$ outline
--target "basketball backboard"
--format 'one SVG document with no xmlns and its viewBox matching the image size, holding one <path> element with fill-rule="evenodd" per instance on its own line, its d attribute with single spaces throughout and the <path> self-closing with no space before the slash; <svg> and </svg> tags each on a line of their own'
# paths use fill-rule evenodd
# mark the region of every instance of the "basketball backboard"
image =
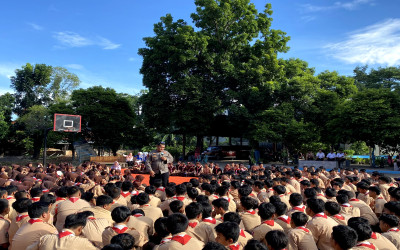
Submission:
<svg viewBox="0 0 400 250">
<path fill-rule="evenodd" d="M 77 115 L 61 114 L 54 114 L 54 126 L 53 130 L 55 131 L 72 132 L 81 132 L 81 116 Z"/>
</svg>

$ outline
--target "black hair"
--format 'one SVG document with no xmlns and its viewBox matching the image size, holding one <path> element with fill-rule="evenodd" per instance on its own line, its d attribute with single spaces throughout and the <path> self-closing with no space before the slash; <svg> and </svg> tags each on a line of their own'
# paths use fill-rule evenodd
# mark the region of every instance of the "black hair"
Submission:
<svg viewBox="0 0 400 250">
<path fill-rule="evenodd" d="M 84 192 L 81 197 L 82 199 L 88 202 L 91 202 L 94 198 L 94 193 L 92 192 Z"/>
<path fill-rule="evenodd" d="M 233 188 L 234 189 L 238 189 L 240 186 L 240 182 L 238 181 L 231 181 L 230 184 Z"/>
<path fill-rule="evenodd" d="M 79 214 L 87 219 L 88 217 L 93 216 L 94 216 L 94 213 L 91 211 L 88 210 L 78 213 Z"/>
<path fill-rule="evenodd" d="M 166 187 L 165 188 L 165 192 L 167 197 L 173 197 L 175 194 L 175 186 L 168 186 Z"/>
<path fill-rule="evenodd" d="M 187 191 L 186 185 L 182 184 L 178 185 L 177 185 L 175 189 L 176 189 L 176 195 L 184 195 L 188 192 Z"/>
<path fill-rule="evenodd" d="M 27 196 L 28 192 L 24 190 L 22 191 L 20 191 L 16 192 L 14 196 L 16 200 L 24 198 L 25 198 L 29 197 Z"/>
<path fill-rule="evenodd" d="M 325 210 L 331 214 L 332 216 L 340 213 L 341 209 L 340 205 L 338 203 L 329 201 L 325 203 Z"/>
<path fill-rule="evenodd" d="M 30 218 L 40 218 L 42 215 L 43 214 L 48 212 L 49 210 L 48 204 L 47 203 L 39 202 L 34 202 L 36 203 L 32 203 L 28 208 L 28 214 Z"/>
<path fill-rule="evenodd" d="M 225 246 L 224 246 L 221 244 L 217 242 L 216 242 L 211 241 L 204 245 L 205 246 L 201 249 L 204 250 L 226 250 Z"/>
<path fill-rule="evenodd" d="M 241 197 L 240 201 L 242 206 L 243 206 L 244 209 L 248 210 L 252 209 L 256 209 L 258 206 L 258 201 L 255 199 L 248 196 L 244 196 L 246 197 Z"/>
<path fill-rule="evenodd" d="M 198 216 L 202 214 L 202 205 L 199 203 L 193 202 L 191 203 L 185 207 L 185 211 L 186 215 L 187 216 L 189 220 L 197 218 Z"/>
<path fill-rule="evenodd" d="M 217 188 L 216 193 L 220 196 L 226 196 L 229 190 L 229 187 L 227 186 L 221 185 L 221 186 Z"/>
<path fill-rule="evenodd" d="M 391 182 L 391 178 L 387 176 L 381 176 L 380 175 L 379 180 L 386 182 L 384 183 L 390 183 Z"/>
<path fill-rule="evenodd" d="M 114 201 L 113 200 L 110 196 L 106 195 L 101 195 L 96 198 L 96 206 L 102 206 L 110 204 Z"/>
<path fill-rule="evenodd" d="M 273 186 L 273 181 L 269 179 L 266 179 L 264 182 L 265 186 L 267 186 L 267 188 L 272 188 Z"/>
<path fill-rule="evenodd" d="M 335 189 L 331 188 L 327 188 L 325 191 L 326 196 L 329 197 L 336 197 L 337 195 L 337 191 Z"/>
<path fill-rule="evenodd" d="M 204 195 L 198 195 L 196 198 L 196 202 L 202 203 L 205 202 L 209 203 L 209 199 L 208 196 Z"/>
<path fill-rule="evenodd" d="M 316 198 L 317 196 L 317 191 L 313 188 L 306 188 L 304 191 L 304 195 L 307 199 Z"/>
<path fill-rule="evenodd" d="M 269 199 L 270 203 L 274 203 L 281 202 L 281 200 L 279 196 L 271 196 Z"/>
<path fill-rule="evenodd" d="M 271 219 L 271 218 L 276 211 L 275 206 L 271 203 L 261 203 L 258 209 L 259 209 L 259 212 L 258 212 L 262 220 L 266 220 Z"/>
<path fill-rule="evenodd" d="M 304 180 L 300 182 L 300 184 L 306 187 L 310 187 L 311 185 L 309 181 L 308 180 Z"/>
<path fill-rule="evenodd" d="M 255 181 L 254 184 L 254 186 L 260 189 L 262 189 L 264 187 L 264 183 L 260 181 Z"/>
<path fill-rule="evenodd" d="M 162 217 L 158 219 L 157 219 L 154 224 L 154 229 L 158 236 L 161 236 L 159 237 L 163 238 L 169 235 L 169 231 L 167 229 L 167 221 L 168 221 L 167 217 Z"/>
<path fill-rule="evenodd" d="M 291 215 L 291 218 L 295 226 L 297 227 L 306 225 L 306 224 L 308 221 L 308 217 L 305 213 L 301 212 L 296 212 Z"/>
<path fill-rule="evenodd" d="M 116 244 L 109 244 L 105 246 L 100 250 L 124 250 L 120 245 Z"/>
<path fill-rule="evenodd" d="M 234 212 L 229 212 L 225 214 L 224 213 L 223 220 L 225 222 L 234 222 L 238 224 L 239 225 L 241 221 L 241 218 L 239 214 Z"/>
<path fill-rule="evenodd" d="M 316 186 L 317 188 L 319 185 L 319 181 L 316 179 L 311 179 L 310 182 L 311 184 Z"/>
<path fill-rule="evenodd" d="M 215 186 L 210 184 L 211 183 L 203 183 L 201 186 L 201 188 L 205 191 L 210 192 L 208 193 L 213 194 L 215 192 L 216 188 Z"/>
<path fill-rule="evenodd" d="M 196 178 L 192 178 L 191 180 L 190 178 L 190 183 L 191 183 L 194 188 L 195 186 L 195 188 L 199 186 L 200 183 L 198 179 Z"/>
<path fill-rule="evenodd" d="M 112 212 L 111 211 L 111 216 L 114 222 L 115 221 L 117 223 L 121 223 L 127 220 L 127 219 L 131 214 L 131 212 L 129 208 L 125 206 L 120 206 L 115 208 L 114 208 Z"/>
<path fill-rule="evenodd" d="M 136 200 L 137 204 L 141 205 L 145 205 L 145 204 L 149 203 L 150 199 L 148 194 L 144 192 L 141 193 L 140 193 L 136 196 Z"/>
<path fill-rule="evenodd" d="M 222 234 L 225 238 L 227 240 L 232 239 L 233 243 L 237 241 L 239 237 L 240 231 L 239 225 L 237 223 L 233 222 L 224 222 L 219 224 L 215 227 L 215 231 L 218 233 Z"/>
<path fill-rule="evenodd" d="M 175 213 L 170 215 L 169 215 L 167 219 L 167 229 L 172 235 L 180 233 L 186 231 L 189 222 L 188 218 L 184 215 L 180 213 Z"/>
<path fill-rule="evenodd" d="M 72 186 L 67 188 L 67 192 L 68 196 L 71 196 L 78 193 L 79 191 L 80 193 L 80 189 L 76 186 Z"/>
<path fill-rule="evenodd" d="M 75 229 L 79 227 L 80 226 L 85 227 L 87 222 L 87 217 L 81 214 L 71 214 L 66 217 L 64 227 L 68 229 Z"/>
<path fill-rule="evenodd" d="M 127 192 L 125 191 L 130 191 L 133 187 L 133 186 L 132 182 L 128 181 L 124 181 L 126 182 L 123 182 L 121 186 L 121 190 Z"/>
<path fill-rule="evenodd" d="M 395 188 L 394 190 L 390 192 L 390 196 L 394 199 L 398 201 L 400 201 L 400 188 Z"/>
<path fill-rule="evenodd" d="M 12 204 L 12 207 L 19 213 L 23 213 L 28 211 L 28 207 L 32 204 L 32 201 L 30 199 L 26 198 L 22 198 L 17 200 Z"/>
<path fill-rule="evenodd" d="M 265 236 L 265 239 L 267 242 L 273 249 L 278 250 L 285 249 L 288 244 L 288 238 L 285 233 L 279 230 L 271 230 L 273 231 L 269 231 Z"/>
<path fill-rule="evenodd" d="M 121 246 L 123 250 L 129 250 L 133 249 L 134 245 L 135 245 L 135 241 L 133 236 L 127 233 L 121 233 L 123 234 L 118 234 L 112 237 L 111 241 L 111 244 L 117 244 Z"/>
<path fill-rule="evenodd" d="M 150 194 L 153 195 L 155 194 L 157 189 L 156 188 L 155 186 L 147 186 L 145 189 L 145 193 L 149 194 L 150 196 Z"/>
<path fill-rule="evenodd" d="M 375 186 L 371 186 L 367 189 L 370 191 L 374 192 L 378 195 L 382 194 L 381 193 L 381 191 L 379 187 Z"/>
<path fill-rule="evenodd" d="M 214 200 L 213 199 L 212 204 L 213 206 L 224 209 L 226 211 L 228 211 L 229 204 L 228 200 L 227 200 L 223 198 L 219 198 Z"/>
<path fill-rule="evenodd" d="M 37 187 L 33 188 L 30 190 L 30 193 L 31 197 L 40 197 L 43 193 L 41 188 Z"/>
<path fill-rule="evenodd" d="M 67 186 L 63 186 L 59 188 L 55 191 L 56 196 L 62 198 L 66 198 L 68 195 L 67 190 Z"/>
<path fill-rule="evenodd" d="M 398 226 L 399 222 L 399 220 L 397 216 L 389 214 L 383 214 L 379 217 L 379 221 L 382 221 L 387 224 L 391 227 L 393 227 Z"/>
<path fill-rule="evenodd" d="M 0 213 L 4 213 L 5 211 L 9 206 L 9 204 L 8 200 L 4 199 L 0 199 Z"/>
<path fill-rule="evenodd" d="M 360 217 L 353 217 L 348 220 L 348 226 L 354 229 L 356 232 L 358 236 L 357 242 L 358 241 L 360 242 L 370 239 L 373 231 L 372 230 L 367 219 Z"/>
<path fill-rule="evenodd" d="M 10 195 L 15 192 L 18 191 L 18 187 L 13 185 L 9 185 L 11 186 L 7 186 L 6 188 L 8 195 Z"/>
<path fill-rule="evenodd" d="M 198 191 L 196 188 L 189 188 L 187 191 L 187 193 L 188 197 L 192 199 L 193 200 L 195 200 L 197 197 L 199 192 Z"/>
<path fill-rule="evenodd" d="M 312 198 L 307 200 L 307 205 L 311 210 L 312 212 L 316 214 L 319 213 L 324 212 L 325 206 L 324 208 L 325 203 L 324 201 L 320 199 Z"/>
<path fill-rule="evenodd" d="M 249 196 L 252 192 L 252 187 L 248 185 L 244 185 L 240 187 L 239 186 L 238 193 L 241 197 Z"/>
<path fill-rule="evenodd" d="M 121 193 L 121 189 L 115 186 L 112 187 L 111 187 L 107 190 L 107 194 L 113 199 L 117 199 L 119 197 Z"/>
<path fill-rule="evenodd" d="M 340 204 L 348 203 L 349 201 L 349 197 L 347 195 L 343 194 L 338 194 L 336 197 L 337 202 Z"/>
<path fill-rule="evenodd" d="M 358 240 L 357 238 L 357 234 L 355 230 L 348 226 L 340 225 L 333 227 L 332 237 L 336 242 L 342 249 L 349 249 L 355 246 Z"/>
<path fill-rule="evenodd" d="M 170 208 L 173 213 L 179 213 L 181 209 L 182 209 L 184 205 L 182 201 L 178 200 L 173 200 L 175 201 L 172 201 L 169 205 Z"/>
<path fill-rule="evenodd" d="M 145 212 L 141 209 L 134 209 L 133 211 L 132 209 L 131 215 L 139 214 L 143 214 L 141 215 L 145 216 Z"/>
<path fill-rule="evenodd" d="M 46 193 L 44 194 L 40 197 L 40 202 L 46 202 L 44 203 L 54 204 L 56 202 L 56 198 L 55 196 L 51 194 Z"/>
<path fill-rule="evenodd" d="M 390 201 L 384 204 L 384 208 L 388 209 L 391 212 L 396 214 L 394 215 L 400 216 L 400 202 L 398 201 Z"/>
<path fill-rule="evenodd" d="M 212 209 L 213 209 L 209 202 L 208 201 L 206 202 L 197 202 L 201 204 L 202 208 L 202 219 L 207 218 L 212 216 Z"/>
<path fill-rule="evenodd" d="M 285 203 L 281 202 L 277 202 L 272 204 L 275 206 L 276 212 L 275 212 L 278 216 L 282 216 L 282 215 L 286 214 L 286 213 L 288 209 L 287 205 Z"/>
<path fill-rule="evenodd" d="M 367 190 L 368 190 L 369 186 L 366 182 L 361 182 L 357 183 L 356 187 L 360 189 Z"/>
<path fill-rule="evenodd" d="M 244 250 L 268 250 L 268 249 L 264 244 L 257 240 L 252 239 L 250 240 L 249 240 L 243 249 Z"/>
<path fill-rule="evenodd" d="M 286 190 L 286 187 L 282 185 L 278 185 L 272 188 L 274 189 L 274 190 L 278 195 L 285 194 Z"/>
<path fill-rule="evenodd" d="M 301 194 L 297 193 L 292 193 L 290 196 L 289 201 L 292 206 L 298 206 L 302 205 L 303 201 L 303 198 Z"/>
</svg>

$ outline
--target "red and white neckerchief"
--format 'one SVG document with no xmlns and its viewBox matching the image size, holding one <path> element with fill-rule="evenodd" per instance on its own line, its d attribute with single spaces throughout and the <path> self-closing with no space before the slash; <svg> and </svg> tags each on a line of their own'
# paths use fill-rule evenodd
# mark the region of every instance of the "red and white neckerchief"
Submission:
<svg viewBox="0 0 400 250">
<path fill-rule="evenodd" d="M 115 225 L 111 228 L 117 233 L 120 234 L 125 233 L 128 229 L 129 228 L 125 225 L 121 225 L 123 224 L 119 225 Z"/>
<path fill-rule="evenodd" d="M 140 217 L 144 216 L 140 213 L 137 213 L 132 216 L 136 217 Z"/>
<path fill-rule="evenodd" d="M 145 204 L 141 206 L 139 207 L 150 207 L 150 204 Z"/>
<path fill-rule="evenodd" d="M 251 210 L 247 210 L 246 213 L 250 213 L 248 214 L 255 215 L 256 213 L 256 211 L 252 209 Z"/>
<path fill-rule="evenodd" d="M 22 219 L 27 217 L 30 216 L 26 214 L 24 215 L 18 215 L 16 218 L 16 222 L 18 222 L 22 220 Z"/>
<path fill-rule="evenodd" d="M 187 197 L 184 196 L 176 196 L 175 199 L 182 201 Z"/>
<path fill-rule="evenodd" d="M 228 201 L 229 202 L 230 202 L 230 198 L 226 196 L 222 196 L 224 197 L 220 197 Z"/>
<path fill-rule="evenodd" d="M 43 220 L 35 218 L 34 218 L 27 221 L 31 224 L 33 224 L 37 222 L 43 222 Z"/>
<path fill-rule="evenodd" d="M 333 215 L 333 217 L 338 219 L 341 220 L 345 220 L 345 217 L 344 216 L 340 214 L 335 214 L 337 215 Z"/>
<path fill-rule="evenodd" d="M 31 198 L 31 201 L 36 202 L 40 201 L 40 197 L 35 197 Z"/>
<path fill-rule="evenodd" d="M 240 232 L 240 236 L 244 237 L 245 239 L 246 237 L 245 233 L 243 229 L 241 229 Z"/>
<path fill-rule="evenodd" d="M 324 197 L 325 197 L 325 195 L 320 193 L 321 194 L 317 194 L 317 196 Z"/>
<path fill-rule="evenodd" d="M 132 191 L 131 194 L 135 196 L 136 196 L 140 193 L 139 192 L 135 190 L 136 191 Z"/>
<path fill-rule="evenodd" d="M 354 198 L 353 198 L 348 201 L 357 201 L 357 202 L 361 200 Z"/>
<path fill-rule="evenodd" d="M 284 194 L 280 194 L 279 197 L 281 197 L 286 196 Z"/>
<path fill-rule="evenodd" d="M 300 211 L 300 212 L 304 212 L 306 208 L 306 206 L 304 205 L 299 205 L 301 206 L 297 206 L 293 207 L 293 210 Z"/>
<path fill-rule="evenodd" d="M 216 199 L 220 198 L 216 195 L 214 195 L 212 196 Z"/>
<path fill-rule="evenodd" d="M 361 246 L 369 248 L 375 250 L 375 246 L 371 243 L 367 241 L 365 241 L 363 242 L 359 243 L 356 245 L 357 247 Z"/>
<path fill-rule="evenodd" d="M 176 241 L 183 245 L 185 245 L 189 242 L 192 237 L 186 234 L 180 234 L 182 235 L 177 235 L 172 237 L 171 239 L 172 241 Z"/>
<path fill-rule="evenodd" d="M 58 197 L 57 196 L 56 201 L 65 201 L 66 199 L 62 197 Z"/>
<path fill-rule="evenodd" d="M 96 220 L 96 218 L 92 216 L 89 216 L 88 219 L 91 220 Z"/>
<path fill-rule="evenodd" d="M 164 243 L 171 241 L 172 237 L 167 237 L 169 238 L 165 238 L 161 240 L 160 245 L 162 244 L 166 244 Z"/>
<path fill-rule="evenodd" d="M 159 186 L 156 190 L 163 192 L 165 192 L 165 187 L 160 186 L 160 188 Z"/>
<path fill-rule="evenodd" d="M 266 224 L 270 226 L 274 226 L 274 220 L 267 220 L 263 222 L 262 223 L 262 224 Z"/>
<path fill-rule="evenodd" d="M 73 203 L 74 203 L 80 199 L 79 197 L 70 197 L 69 200 Z"/>
<path fill-rule="evenodd" d="M 189 226 L 192 228 L 195 228 L 197 226 L 198 222 L 189 222 Z"/>
<path fill-rule="evenodd" d="M 304 231 L 308 233 L 310 232 L 309 229 L 306 228 L 302 226 L 298 227 L 295 229 L 299 229 Z"/>
<path fill-rule="evenodd" d="M 379 197 L 376 198 L 378 199 L 385 199 L 381 196 Z"/>
<path fill-rule="evenodd" d="M 110 204 L 112 205 L 116 203 L 116 201 L 114 199 L 113 202 Z"/>
<path fill-rule="evenodd" d="M 269 188 L 268 191 L 269 192 L 273 192 L 274 191 L 273 188 Z"/>
<path fill-rule="evenodd" d="M 369 191 L 368 191 L 363 195 L 369 195 Z"/>
<path fill-rule="evenodd" d="M 7 196 L 7 198 L 5 199 L 10 200 L 15 198 L 12 196 Z"/>
<path fill-rule="evenodd" d="M 390 229 L 387 231 L 394 232 L 399 232 L 400 230 L 396 227 Z"/>
<path fill-rule="evenodd" d="M 121 192 L 121 196 L 123 196 L 125 198 L 129 196 L 130 194 L 130 192 L 128 191 L 123 191 Z"/>
<path fill-rule="evenodd" d="M 372 232 L 371 235 L 372 240 L 373 239 L 377 239 L 377 236 L 375 232 Z"/>
<path fill-rule="evenodd" d="M 324 214 L 326 213 L 320 212 L 322 213 L 318 213 L 313 216 L 316 217 L 321 217 L 327 219 L 327 215 Z"/>
<path fill-rule="evenodd" d="M 216 219 L 211 217 L 207 217 L 209 218 L 206 218 L 201 221 L 206 222 L 213 224 L 216 224 Z"/>
<path fill-rule="evenodd" d="M 0 219 L 6 220 L 5 219 L 5 218 L 1 216 L 0 215 Z"/>
<path fill-rule="evenodd" d="M 45 193 L 49 193 L 51 191 L 48 189 L 43 189 L 42 192 Z"/>
<path fill-rule="evenodd" d="M 70 235 L 75 236 L 75 234 L 71 232 L 67 231 L 63 231 L 59 233 L 59 237 L 60 239 L 66 236 Z"/>
<path fill-rule="evenodd" d="M 353 207 L 348 203 L 344 203 L 340 205 L 343 207 Z"/>
<path fill-rule="evenodd" d="M 280 216 L 276 219 L 278 219 L 286 223 L 286 224 L 290 224 L 291 220 L 291 218 L 290 217 L 286 215 L 281 215 L 283 216 Z"/>
<path fill-rule="evenodd" d="M 237 243 L 227 246 L 230 248 L 228 249 L 235 250 L 239 250 L 240 248 L 240 247 L 239 243 Z"/>
</svg>

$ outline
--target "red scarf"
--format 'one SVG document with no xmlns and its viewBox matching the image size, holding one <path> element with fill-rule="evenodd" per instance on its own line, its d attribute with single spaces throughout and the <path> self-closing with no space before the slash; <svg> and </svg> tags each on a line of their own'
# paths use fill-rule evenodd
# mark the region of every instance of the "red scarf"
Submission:
<svg viewBox="0 0 400 250">
<path fill-rule="evenodd" d="M 290 224 L 291 220 L 291 219 L 289 216 L 286 220 L 284 217 L 278 217 L 278 219 L 288 224 Z"/>
<path fill-rule="evenodd" d="M 176 241 L 183 245 L 185 245 L 189 242 L 192 237 L 186 234 L 184 236 L 178 235 L 177 235 L 171 238 L 171 240 Z"/>
<path fill-rule="evenodd" d="M 308 233 L 311 232 L 306 228 L 301 226 L 297 228 L 300 229 Z"/>
<path fill-rule="evenodd" d="M 274 220 L 267 220 L 262 223 L 265 224 L 266 224 L 270 226 L 274 226 Z"/>
<path fill-rule="evenodd" d="M 292 210 L 298 210 L 296 211 L 304 212 L 306 207 L 304 206 L 303 205 L 300 209 L 300 206 L 296 206 L 292 208 L 294 209 Z"/>
<path fill-rule="evenodd" d="M 249 211 L 245 211 L 248 213 L 254 215 L 256 214 L 256 211 L 254 210 L 247 210 Z"/>
<path fill-rule="evenodd" d="M 40 197 L 34 197 L 30 199 L 34 202 L 36 202 L 40 201 Z"/>
<path fill-rule="evenodd" d="M 121 192 L 121 196 L 123 196 L 125 198 L 129 196 L 130 195 L 129 191 L 127 192 Z"/>
<path fill-rule="evenodd" d="M 196 227 L 198 223 L 196 222 L 190 222 L 189 225 L 191 228 L 195 228 Z"/>
<path fill-rule="evenodd" d="M 73 203 L 74 203 L 80 199 L 79 197 L 70 197 L 69 200 Z"/>
<path fill-rule="evenodd" d="M 168 238 L 164 238 L 166 239 L 161 240 L 160 244 L 163 244 L 167 242 L 171 241 L 172 238 L 170 237 Z"/>
<path fill-rule="evenodd" d="M 339 214 L 335 214 L 337 215 L 332 216 L 340 220 L 345 220 L 344 216 L 343 216 Z"/>
<path fill-rule="evenodd" d="M 132 191 L 132 193 L 131 194 L 135 196 L 136 196 L 140 193 L 137 191 Z"/>
<path fill-rule="evenodd" d="M 360 243 L 355 246 L 359 247 L 357 246 L 362 246 L 375 250 L 375 246 L 372 244 L 368 242 L 364 242 L 366 243 Z"/>
<path fill-rule="evenodd" d="M 7 198 L 5 199 L 10 200 L 15 198 L 12 196 L 7 196 Z"/>
<path fill-rule="evenodd" d="M 373 239 L 377 239 L 377 236 L 375 232 L 372 232 L 371 237 Z"/>
<path fill-rule="evenodd" d="M 137 213 L 132 216 L 136 217 L 140 217 L 144 216 L 140 213 Z"/>
<path fill-rule="evenodd" d="M 397 228 L 392 228 L 387 231 L 394 232 L 399 232 L 400 230 L 396 227 Z"/>
<path fill-rule="evenodd" d="M 31 224 L 33 224 L 37 222 L 44 222 L 40 219 L 30 219 L 28 222 Z"/>
<path fill-rule="evenodd" d="M 56 201 L 65 201 L 67 199 L 60 197 L 58 197 L 57 196 Z"/>
<path fill-rule="evenodd" d="M 16 218 L 16 222 L 18 222 L 22 220 L 22 219 L 27 217 L 30 215 L 18 215 Z"/>
<path fill-rule="evenodd" d="M 126 227 L 124 227 L 121 229 L 120 229 L 116 227 L 112 227 L 112 228 L 116 233 L 120 234 L 125 233 L 128 229 L 128 227 L 124 226 Z"/>
<path fill-rule="evenodd" d="M 90 220 L 96 220 L 96 218 L 91 216 L 87 218 Z"/>
<path fill-rule="evenodd" d="M 245 239 L 246 237 L 246 236 L 243 229 L 241 229 L 240 234 L 240 236 L 244 237 Z"/>
<path fill-rule="evenodd" d="M 240 249 L 240 245 L 237 243 L 235 244 L 229 245 L 229 248 L 232 250 L 239 250 Z"/>
<path fill-rule="evenodd" d="M 178 200 L 182 201 L 186 198 L 183 196 L 184 197 L 180 196 L 176 196 L 175 198 Z"/>
<path fill-rule="evenodd" d="M 215 218 L 211 218 L 211 219 L 206 218 L 206 219 L 201 220 L 204 222 L 207 222 L 212 224 L 216 224 L 216 219 Z"/>
<path fill-rule="evenodd" d="M 354 198 L 353 198 L 348 201 L 360 201 L 358 199 Z"/>
<path fill-rule="evenodd" d="M 49 189 L 43 189 L 42 192 L 45 193 L 49 193 Z"/>
<path fill-rule="evenodd" d="M 60 239 L 64 237 L 69 235 L 73 235 L 74 234 L 68 231 L 61 231 L 63 232 L 59 233 L 59 237 Z"/>
<path fill-rule="evenodd" d="M 160 187 L 156 189 L 159 191 L 160 191 L 164 192 L 165 190 L 165 188 L 164 187 Z"/>
<path fill-rule="evenodd" d="M 323 212 L 322 214 L 321 213 L 315 214 L 314 218 L 315 217 L 321 217 L 327 219 L 327 217 Z"/>
</svg>

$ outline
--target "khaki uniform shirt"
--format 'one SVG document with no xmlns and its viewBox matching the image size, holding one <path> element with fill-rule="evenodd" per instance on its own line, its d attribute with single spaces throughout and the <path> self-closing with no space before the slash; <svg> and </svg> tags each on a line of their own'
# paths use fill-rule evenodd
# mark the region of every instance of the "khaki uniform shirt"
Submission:
<svg viewBox="0 0 400 250">
<path fill-rule="evenodd" d="M 167 197 L 166 196 L 165 189 L 164 187 L 161 187 L 157 188 L 155 195 L 157 197 L 162 201 L 165 201 Z M 199 194 L 201 193 L 200 191 Z"/>
<path fill-rule="evenodd" d="M 381 189 L 381 194 L 383 197 L 387 202 L 390 201 L 390 196 L 388 190 L 390 187 L 390 185 L 388 184 L 381 184 L 383 185 L 379 185 L 380 191 Z"/>
<path fill-rule="evenodd" d="M 58 234 L 58 232 L 56 228 L 52 225 L 45 222 L 36 222 L 32 224 L 28 222 L 28 223 L 23 224 L 16 233 L 12 240 L 12 243 L 11 250 L 20 250 L 25 249 L 29 246 L 38 241 L 43 236 L 47 234 Z"/>
<path fill-rule="evenodd" d="M 97 219 L 103 218 L 108 220 L 110 224 L 113 224 L 114 222 L 112 219 L 110 210 L 103 209 L 105 208 L 98 206 L 94 206 L 96 207 L 84 208 L 82 209 L 78 212 L 89 211 L 90 211 L 94 213 L 94 217 Z"/>
<path fill-rule="evenodd" d="M 357 197 L 357 199 L 364 201 L 364 202 L 369 206 L 373 200 L 373 198 L 369 196 L 369 192 L 368 192 L 364 194 L 363 193 L 359 193 Z"/>
<path fill-rule="evenodd" d="M 279 216 L 279 217 L 275 219 L 275 222 L 281 226 L 286 234 L 292 229 L 290 224 L 291 218 L 289 216 L 285 215 L 281 216 Z"/>
<path fill-rule="evenodd" d="M 141 247 L 149 240 L 147 239 L 135 229 L 130 228 L 126 228 L 126 230 L 123 230 L 123 233 L 126 233 L 132 235 L 134 239 L 135 243 L 135 247 Z M 103 231 L 102 236 L 102 241 L 104 246 L 110 244 L 112 237 L 118 234 L 113 228 L 114 227 L 108 227 Z"/>
<path fill-rule="evenodd" d="M 8 229 L 9 231 L 10 225 L 10 221 L 4 218 L 0 218 L 0 244 L 5 244 L 9 242 Z"/>
<path fill-rule="evenodd" d="M 374 208 L 375 208 L 374 212 L 377 213 L 382 214 L 384 206 L 387 202 L 383 197 L 380 196 L 376 198 L 374 202 L 375 202 Z"/>
<path fill-rule="evenodd" d="M 29 250 L 55 250 L 53 249 L 62 250 L 71 250 L 75 249 L 94 250 L 98 249 L 86 238 L 81 237 L 77 237 L 73 234 L 61 237 L 59 235 L 49 234 L 41 237 L 39 241 L 33 244 L 26 249 Z M 62 231 L 74 233 L 67 229 Z"/>
<path fill-rule="evenodd" d="M 375 246 L 380 250 L 398 250 L 398 249 L 390 240 L 378 233 L 373 232 L 370 239 L 366 240 L 371 243 Z"/>
<path fill-rule="evenodd" d="M 258 226 L 253 229 L 253 238 L 261 242 L 264 242 L 265 236 L 269 231 L 276 230 L 284 231 L 282 227 L 278 224 L 276 223 L 272 220 L 268 220 L 263 222 Z"/>
<path fill-rule="evenodd" d="M 130 217 L 130 218 L 128 222 L 127 221 L 127 226 L 130 228 L 134 228 L 138 231 L 143 235 L 148 238 L 153 234 L 154 226 L 153 228 L 154 223 L 152 219 L 148 217 L 137 215 L 141 217 L 131 216 Z"/>
<path fill-rule="evenodd" d="M 201 249 L 204 247 L 204 243 L 203 243 L 195 238 L 192 237 L 183 232 L 182 233 L 176 234 L 172 236 L 171 240 L 159 245 L 155 246 L 152 250 L 194 250 Z"/>
<path fill-rule="evenodd" d="M 333 250 L 333 248 L 331 244 L 331 239 L 332 229 L 333 227 L 338 225 L 339 224 L 332 219 L 328 217 L 323 213 L 321 213 L 316 215 L 307 223 L 307 227 L 311 232 L 314 238 L 314 240 L 316 244 L 319 249 L 329 250 Z"/>
<path fill-rule="evenodd" d="M 86 225 L 83 229 L 82 232 L 82 236 L 86 238 L 96 246 L 96 247 L 101 248 L 103 247 L 102 236 L 103 231 L 108 227 L 112 226 L 112 225 L 107 219 L 101 218 L 96 218 L 92 217 L 94 218 L 89 218 Z"/>
<path fill-rule="evenodd" d="M 242 250 L 242 248 L 244 248 L 249 240 L 253 239 L 253 236 L 249 233 L 248 232 L 243 230 L 242 228 L 240 231 L 239 237 L 237 243 L 239 243 L 239 244 Z"/>
<path fill-rule="evenodd" d="M 18 230 L 23 224 L 27 223 L 27 221 L 31 218 L 28 216 L 28 212 L 24 212 L 26 213 L 22 213 L 11 221 L 10 226 L 8 230 L 8 236 L 10 240 L 10 244 L 11 243 L 13 238 L 15 234 Z M 17 218 L 19 218 L 19 220 L 17 223 Z M 0 244 L 2 244 L 1 241 Z M 20 216 L 22 217 L 19 217 Z"/>
<path fill-rule="evenodd" d="M 161 205 L 161 201 L 158 197 L 151 195 L 150 196 L 150 200 L 148 204 L 154 207 L 159 207 Z"/>
<path fill-rule="evenodd" d="M 205 244 L 211 241 L 215 241 L 215 239 L 214 228 L 209 225 L 207 224 L 209 223 L 200 222 L 196 220 L 189 220 L 189 225 L 186 231 L 186 233 L 192 237 L 197 239 Z"/>
<path fill-rule="evenodd" d="M 331 218 L 340 225 L 344 225 L 347 226 L 349 217 L 341 214 L 337 214 L 329 217 Z"/>
<path fill-rule="evenodd" d="M 288 246 L 288 250 L 318 250 L 312 234 L 311 231 L 304 227 L 298 227 L 290 230 L 287 235 L 288 235 L 289 242 Z"/>
<path fill-rule="evenodd" d="M 289 185 L 290 184 L 295 188 L 296 192 L 297 193 L 301 194 L 301 188 L 300 184 L 295 178 L 291 178 L 289 181 Z"/>
<path fill-rule="evenodd" d="M 400 232 L 398 228 L 393 228 L 388 231 L 382 234 L 382 236 L 386 237 L 388 239 L 395 245 L 397 249 L 400 249 Z M 391 231 L 394 230 L 396 231 Z"/>
<path fill-rule="evenodd" d="M 341 214 L 346 215 L 351 218 L 352 217 L 360 217 L 360 209 L 358 207 L 354 207 L 350 205 L 341 204 Z"/>
<path fill-rule="evenodd" d="M 240 213 L 240 216 L 242 220 L 244 227 L 245 230 L 250 232 L 251 231 L 256 227 L 260 225 L 261 223 L 261 219 L 259 215 L 257 214 L 256 210 L 251 210 L 247 211 Z"/>
<path fill-rule="evenodd" d="M 357 199 L 352 199 L 348 202 L 354 207 L 358 207 L 360 210 L 360 217 L 364 218 L 368 220 L 370 225 L 375 225 L 379 223 L 379 220 L 372 209 L 371 209 L 369 205 L 362 201 Z"/>
<path fill-rule="evenodd" d="M 58 206 L 56 210 L 56 226 L 57 230 L 61 231 L 63 229 L 66 217 L 71 214 L 73 214 L 84 208 L 91 208 L 90 204 L 86 201 L 82 199 L 77 200 L 76 202 L 72 202 L 71 200 L 67 199 L 67 200 L 62 202 L 58 204 Z"/>
<path fill-rule="evenodd" d="M 163 217 L 163 214 L 161 209 L 157 207 L 153 207 L 147 204 L 144 205 L 139 207 L 144 211 L 146 217 L 152 219 L 153 223 L 159 218 Z"/>
<path fill-rule="evenodd" d="M 146 166 L 150 171 L 154 171 L 157 174 L 169 173 L 168 165 L 168 163 L 173 163 L 173 158 L 171 154 L 167 151 L 159 152 L 156 150 L 152 150 L 148 155 L 146 162 Z M 162 161 L 161 158 L 161 154 L 163 154 L 163 156 L 167 158 L 166 162 Z"/>
</svg>

